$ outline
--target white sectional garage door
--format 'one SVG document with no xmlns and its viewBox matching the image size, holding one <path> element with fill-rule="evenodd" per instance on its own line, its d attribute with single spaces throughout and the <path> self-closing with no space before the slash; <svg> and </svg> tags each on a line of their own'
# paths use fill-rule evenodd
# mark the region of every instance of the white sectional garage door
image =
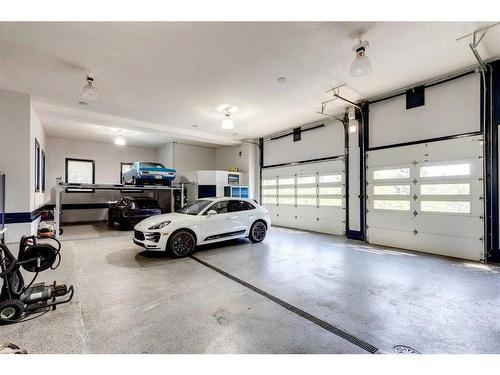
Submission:
<svg viewBox="0 0 500 375">
<path fill-rule="evenodd" d="M 274 225 L 303 229 L 334 234 L 343 234 L 345 230 L 345 177 L 344 158 L 332 161 L 264 169 L 262 173 L 262 202 L 264 207 L 269 210 Z"/>
<path fill-rule="evenodd" d="M 367 236 L 370 243 L 403 248 L 449 256 L 474 260 L 484 259 L 483 240 L 484 229 L 483 182 L 483 154 L 482 137 L 476 136 L 437 142 L 369 151 L 367 155 Z"/>
</svg>

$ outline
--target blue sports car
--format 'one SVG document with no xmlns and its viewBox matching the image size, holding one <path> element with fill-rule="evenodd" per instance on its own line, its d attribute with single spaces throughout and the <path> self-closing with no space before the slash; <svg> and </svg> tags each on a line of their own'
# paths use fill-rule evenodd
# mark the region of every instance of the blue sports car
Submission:
<svg viewBox="0 0 500 375">
<path fill-rule="evenodd" d="M 147 183 L 170 184 L 175 179 L 176 173 L 176 169 L 166 168 L 161 164 L 153 162 L 134 162 L 128 171 L 124 172 L 122 176 L 122 184 L 126 184 L 141 185 Z"/>
</svg>

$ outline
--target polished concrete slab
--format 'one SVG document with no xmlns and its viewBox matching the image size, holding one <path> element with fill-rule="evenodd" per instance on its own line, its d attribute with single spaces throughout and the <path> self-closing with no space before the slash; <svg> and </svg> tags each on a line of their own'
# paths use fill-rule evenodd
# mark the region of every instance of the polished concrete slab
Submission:
<svg viewBox="0 0 500 375">
<path fill-rule="evenodd" d="M 55 271 L 43 273 L 41 279 L 75 284 L 75 298 L 71 303 L 37 318 L 14 325 L 0 326 L 0 342 L 10 341 L 24 347 L 31 353 L 367 353 L 359 347 L 331 333 L 262 296 L 191 259 L 175 260 L 144 252 L 130 242 L 131 233 L 108 229 L 100 225 L 65 226 L 63 264 Z M 201 247 L 196 253 L 197 257 L 379 348 L 382 353 L 394 352 L 394 345 L 407 345 L 423 353 L 500 353 L 500 325 L 496 316 L 500 307 L 500 268 L 492 266 L 367 245 L 334 236 L 273 227 L 263 244 L 251 244 L 248 240 L 229 241 L 220 246 Z"/>
</svg>

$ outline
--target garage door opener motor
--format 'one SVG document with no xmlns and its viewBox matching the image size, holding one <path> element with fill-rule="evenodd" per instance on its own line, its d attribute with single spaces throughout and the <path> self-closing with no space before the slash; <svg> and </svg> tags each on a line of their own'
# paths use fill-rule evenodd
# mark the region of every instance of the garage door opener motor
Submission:
<svg viewBox="0 0 500 375">
<path fill-rule="evenodd" d="M 34 283 L 40 273 L 49 269 L 55 270 L 59 265 L 61 260 L 60 250 L 62 245 L 56 238 L 45 238 L 55 242 L 56 247 L 49 243 L 37 243 L 37 236 L 23 236 L 20 241 L 18 259 L 14 256 L 5 244 L 0 243 L 0 277 L 3 283 L 0 293 L 0 323 L 12 323 L 20 321 L 27 315 L 34 312 L 44 310 L 55 310 L 56 306 L 71 301 L 74 293 L 73 285 L 68 288 L 65 284 L 54 283 L 49 285 L 42 283 Z M 36 274 L 26 287 L 20 270 L 21 266 L 26 271 Z M 0 234 L 6 233 L 5 227 Z"/>
</svg>

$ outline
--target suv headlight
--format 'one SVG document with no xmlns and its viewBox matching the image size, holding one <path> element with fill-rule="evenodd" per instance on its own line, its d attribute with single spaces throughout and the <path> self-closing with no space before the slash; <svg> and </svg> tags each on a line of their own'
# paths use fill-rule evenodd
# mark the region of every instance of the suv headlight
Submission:
<svg viewBox="0 0 500 375">
<path fill-rule="evenodd" d="M 150 230 L 156 230 L 161 229 L 165 227 L 172 222 L 170 221 L 165 221 L 161 222 L 148 228 Z"/>
</svg>

